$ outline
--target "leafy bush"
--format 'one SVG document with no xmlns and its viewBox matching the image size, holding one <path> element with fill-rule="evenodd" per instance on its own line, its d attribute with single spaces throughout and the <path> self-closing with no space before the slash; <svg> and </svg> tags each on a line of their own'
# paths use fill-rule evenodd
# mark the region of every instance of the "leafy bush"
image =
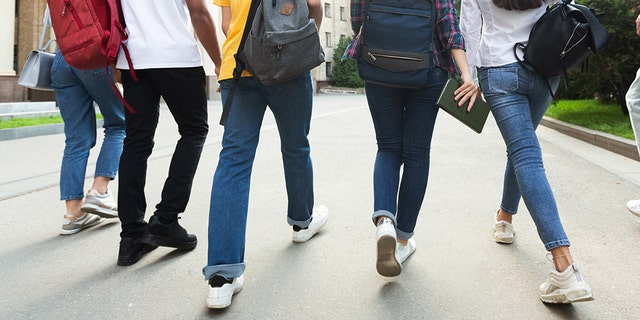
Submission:
<svg viewBox="0 0 640 320">
<path fill-rule="evenodd" d="M 610 44 L 601 52 L 589 56 L 587 70 L 573 70 L 569 76 L 569 90 L 565 90 L 561 84 L 556 98 L 571 99 L 590 99 L 595 97 L 606 102 L 614 102 L 619 105 L 623 113 L 627 113 L 624 96 L 634 78 L 640 63 L 638 59 L 638 52 L 640 52 L 640 38 L 635 32 L 635 20 L 638 14 L 638 2 L 629 0 L 578 0 L 576 2 L 595 9 L 597 13 L 602 13 L 599 19 L 608 31 L 611 39 Z"/>
<path fill-rule="evenodd" d="M 364 81 L 360 78 L 358 74 L 356 60 L 354 59 L 348 59 L 342 62 L 342 56 L 348 45 L 351 41 L 353 37 L 345 37 L 341 37 L 337 46 L 334 50 L 332 75 L 336 86 L 352 88 L 359 88 L 364 87 Z"/>
</svg>

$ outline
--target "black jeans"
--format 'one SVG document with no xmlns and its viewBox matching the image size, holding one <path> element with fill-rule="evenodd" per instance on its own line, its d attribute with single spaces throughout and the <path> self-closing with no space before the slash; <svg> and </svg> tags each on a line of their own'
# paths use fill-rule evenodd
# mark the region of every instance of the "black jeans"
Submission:
<svg viewBox="0 0 640 320">
<path fill-rule="evenodd" d="M 207 98 L 205 88 L 205 74 L 202 67 L 194 68 L 176 68 L 135 70 L 139 80 L 134 82 L 128 70 L 122 70 L 122 76 L 125 100 L 133 107 L 135 113 L 126 112 L 126 135 L 119 168 L 118 209 L 122 227 L 121 238 L 140 238 L 145 231 L 146 223 L 144 219 L 147 205 L 144 191 L 147 171 L 147 162 L 154 145 L 154 136 L 158 122 L 160 97 L 164 99 L 177 124 L 181 137 L 178 141 L 170 163 L 169 172 L 164 184 L 160 201 L 156 206 L 155 215 L 164 220 L 171 221 L 177 219 L 178 214 L 184 212 L 189 199 L 193 180 L 208 131 Z"/>
</svg>

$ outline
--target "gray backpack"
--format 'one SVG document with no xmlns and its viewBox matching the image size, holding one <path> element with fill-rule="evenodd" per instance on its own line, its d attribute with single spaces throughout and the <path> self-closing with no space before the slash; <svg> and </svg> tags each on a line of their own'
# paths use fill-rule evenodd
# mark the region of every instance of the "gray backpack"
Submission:
<svg viewBox="0 0 640 320">
<path fill-rule="evenodd" d="M 272 85 L 299 77 L 324 62 L 325 58 L 314 19 L 309 19 L 309 10 L 306 0 L 253 0 L 251 6 L 240 45 L 235 56 L 236 64 L 233 74 L 234 83 L 224 104 L 222 117 L 220 123 L 225 124 L 237 82 L 245 68 L 259 81 L 265 85 Z"/>
</svg>

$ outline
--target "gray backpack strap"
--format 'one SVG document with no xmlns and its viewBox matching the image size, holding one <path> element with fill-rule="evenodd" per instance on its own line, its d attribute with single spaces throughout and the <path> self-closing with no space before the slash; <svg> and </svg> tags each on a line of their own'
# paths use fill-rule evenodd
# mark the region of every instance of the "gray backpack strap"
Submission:
<svg viewBox="0 0 640 320">
<path fill-rule="evenodd" d="M 245 66 L 244 62 L 239 58 L 240 54 L 243 50 L 255 16 L 258 7 L 263 0 L 252 0 L 251 5 L 238 49 L 238 50 L 234 55 L 236 65 L 233 71 L 233 80 L 228 95 L 224 101 L 220 124 L 224 126 L 228 117 L 230 108 L 240 79 Z"/>
</svg>

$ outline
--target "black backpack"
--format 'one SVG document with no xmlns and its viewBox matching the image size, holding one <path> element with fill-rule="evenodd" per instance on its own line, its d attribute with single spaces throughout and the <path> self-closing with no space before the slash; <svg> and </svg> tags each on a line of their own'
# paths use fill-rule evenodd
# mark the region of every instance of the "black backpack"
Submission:
<svg viewBox="0 0 640 320">
<path fill-rule="evenodd" d="M 518 60 L 526 66 L 532 68 L 547 79 L 558 76 L 563 76 L 565 87 L 568 87 L 567 72 L 585 64 L 589 53 L 597 53 L 610 43 L 609 34 L 598 20 L 594 10 L 585 6 L 577 4 L 571 4 L 572 0 L 563 0 L 550 6 L 534 25 L 530 33 L 528 44 L 516 43 L 514 47 L 514 54 Z M 524 60 L 520 60 L 517 54 L 518 49 L 524 50 Z"/>
</svg>

